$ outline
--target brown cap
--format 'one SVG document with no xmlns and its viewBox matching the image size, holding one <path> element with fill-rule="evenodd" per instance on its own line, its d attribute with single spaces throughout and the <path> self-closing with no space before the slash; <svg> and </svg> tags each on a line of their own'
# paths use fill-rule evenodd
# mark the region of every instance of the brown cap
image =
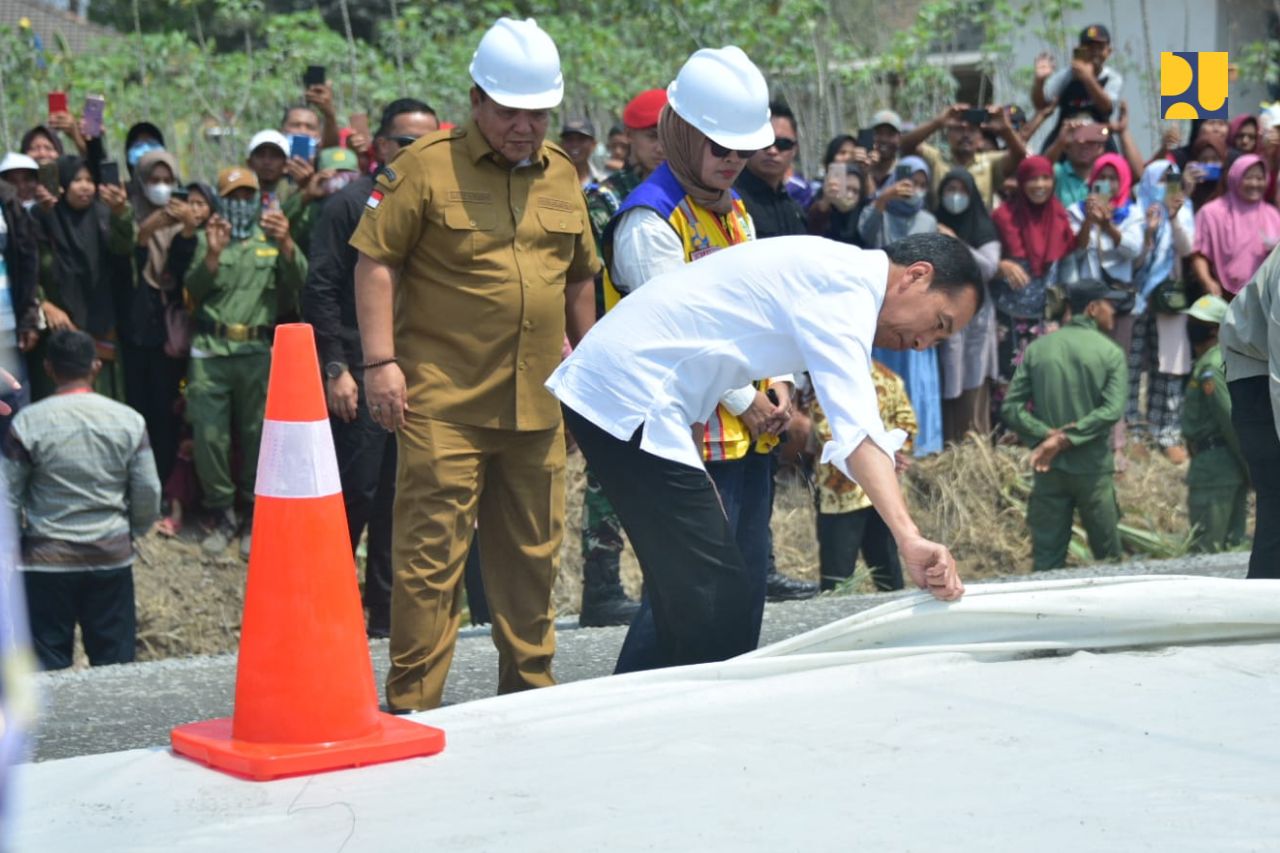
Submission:
<svg viewBox="0 0 1280 853">
<path fill-rule="evenodd" d="M 218 177 L 218 192 L 220 196 L 225 197 L 235 190 L 241 188 L 249 188 L 256 191 L 260 188 L 256 174 L 251 170 L 245 167 L 230 167 L 222 170 Z"/>
</svg>

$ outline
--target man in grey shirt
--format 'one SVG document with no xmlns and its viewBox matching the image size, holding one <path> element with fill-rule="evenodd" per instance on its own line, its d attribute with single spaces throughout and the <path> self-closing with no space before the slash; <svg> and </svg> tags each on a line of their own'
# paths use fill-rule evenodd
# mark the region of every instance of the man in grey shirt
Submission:
<svg viewBox="0 0 1280 853">
<path fill-rule="evenodd" d="M 1221 327 L 1220 336 L 1232 406 L 1232 420 L 1256 493 L 1256 527 L 1248 574 L 1248 578 L 1280 578 L 1280 417 L 1276 411 L 1280 404 L 1280 340 L 1280 252 L 1272 251 L 1252 278 L 1236 296 Z"/>
<path fill-rule="evenodd" d="M 18 412 L 14 418 L 6 444 L 11 505 L 20 518 L 22 562 L 32 638 L 44 669 L 66 668 L 72 661 L 74 627 L 80 624 L 87 656 L 93 665 L 133 661 L 136 626 L 132 565 L 134 558 L 133 539 L 144 535 L 159 514 L 160 487 L 143 417 L 133 409 L 93 392 L 92 383 L 101 367 L 92 337 L 80 331 L 61 330 L 50 336 L 44 368 L 56 385 L 56 394 Z"/>
</svg>

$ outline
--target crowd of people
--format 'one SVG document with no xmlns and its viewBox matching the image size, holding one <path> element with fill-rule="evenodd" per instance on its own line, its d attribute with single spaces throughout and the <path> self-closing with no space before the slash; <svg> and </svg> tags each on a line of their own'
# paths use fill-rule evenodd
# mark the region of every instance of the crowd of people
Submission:
<svg viewBox="0 0 1280 853">
<path fill-rule="evenodd" d="M 1258 485 L 1260 513 L 1275 500 L 1236 434 L 1219 330 L 1279 239 L 1280 128 L 1255 115 L 1192 122 L 1189 138 L 1169 128 L 1155 152 L 1134 142 L 1106 27 L 1085 27 L 1069 68 L 1037 59 L 1030 117 L 1016 106 L 958 103 L 913 123 L 883 108 L 862 128 L 835 137 L 807 176 L 796 160 L 801 127 L 738 47 L 697 50 L 666 87 L 639 91 L 603 140 L 586 117 L 563 116 L 556 145 L 544 142 L 564 89 L 556 46 L 532 21 L 500 20 L 484 37 L 471 64 L 471 117 L 452 126 L 411 96 L 387 103 L 374 130 L 343 126 L 326 83 L 313 83 L 274 127 L 254 133 L 238 162 L 182 168 L 155 123 L 138 121 L 120 142 L 88 134 L 75 116 L 55 112 L 0 161 L 0 319 L 12 339 L 4 428 L 33 635 L 44 667 L 68 666 L 77 621 L 94 664 L 133 659 L 132 537 L 195 527 L 208 554 L 251 549 L 254 486 L 274 326 L 301 318 L 315 327 L 353 547 L 368 539 L 364 593 L 369 635 L 391 637 L 390 707 L 405 711 L 439 704 L 466 595 L 473 621 L 493 621 L 502 692 L 552 684 L 554 613 L 550 597 L 563 537 L 566 441 L 579 440 L 587 457 L 582 625 L 631 624 L 618 672 L 721 657 L 755 646 L 764 600 L 808 598 L 849 578 L 861 553 L 883 591 L 913 580 L 945 599 L 960 594 L 947 554 L 927 548 L 858 442 L 873 438 L 896 472 L 969 436 L 1029 444 L 1035 479 L 1028 514 L 1036 570 L 1063 566 L 1077 510 L 1098 559 L 1121 556 L 1114 478 L 1136 453 L 1160 452 L 1186 469 L 1196 548 L 1217 551 L 1244 543 L 1247 491 Z M 725 249 L 804 236 L 822 241 L 772 244 L 793 256 L 775 275 L 819 302 L 829 296 L 812 278 L 835 258 L 877 258 L 879 323 L 850 361 L 833 366 L 814 306 L 777 307 L 773 327 L 794 330 L 804 369 L 726 384 L 733 371 L 671 374 L 715 386 L 707 411 L 687 411 L 708 493 L 655 413 L 699 399 L 686 388 L 654 387 L 652 408 L 637 420 L 605 394 L 635 392 L 647 368 L 670 354 L 619 346 L 608 371 L 574 352 L 598 321 L 658 322 L 702 328 L 639 291 L 689 302 L 668 284 Z M 780 465 L 799 471 L 813 486 L 822 581 L 809 584 L 776 571 L 770 521 Z M 760 339 L 721 341 L 753 366 L 790 363 L 759 354 L 781 345 L 753 324 L 762 304 L 743 262 L 719 267 L 743 282 L 696 304 L 740 321 Z M 638 603 L 622 591 L 618 560 L 630 536 L 647 583 Z M 834 389 L 865 359 L 853 382 L 880 416 L 875 430 Z M 706 554 L 707 583 L 677 576 L 678 548 Z M 920 329 L 925 278 L 948 295 Z M 715 542 L 709 516 L 722 518 L 732 542 Z M 727 584 L 741 616 L 725 619 Z"/>
</svg>

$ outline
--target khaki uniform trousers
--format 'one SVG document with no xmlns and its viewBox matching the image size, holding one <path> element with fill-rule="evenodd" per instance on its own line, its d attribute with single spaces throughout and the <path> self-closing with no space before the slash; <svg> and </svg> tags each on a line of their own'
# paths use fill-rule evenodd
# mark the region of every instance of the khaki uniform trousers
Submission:
<svg viewBox="0 0 1280 853">
<path fill-rule="evenodd" d="M 397 488 L 393 518 L 393 582 L 391 602 L 390 669 L 385 692 L 391 710 L 424 710 L 439 706 L 460 625 L 461 586 L 465 562 L 477 519 L 483 581 L 493 618 L 493 639 L 499 654 L 499 694 L 552 685 L 551 661 L 556 647 L 552 595 L 563 535 L 566 459 L 562 425 L 550 430 L 526 431 L 472 427 L 409 414 L 398 436 Z"/>
</svg>

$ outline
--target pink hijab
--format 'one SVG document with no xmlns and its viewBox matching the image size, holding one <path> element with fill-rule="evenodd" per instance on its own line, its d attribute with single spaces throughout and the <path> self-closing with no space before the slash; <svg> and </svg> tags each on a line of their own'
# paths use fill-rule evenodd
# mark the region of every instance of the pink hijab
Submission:
<svg viewBox="0 0 1280 853">
<path fill-rule="evenodd" d="M 1114 168 L 1118 177 L 1117 186 L 1109 202 L 1113 209 L 1127 205 L 1132 187 L 1132 172 L 1126 160 L 1118 154 L 1112 153 L 1107 153 L 1098 157 L 1094 162 L 1090 173 L 1089 182 L 1090 188 L 1097 179 L 1104 167 L 1109 166 Z"/>
<path fill-rule="evenodd" d="M 1280 211 L 1265 200 L 1249 203 L 1241 197 L 1241 187 L 1245 172 L 1254 165 L 1261 164 L 1265 175 L 1267 166 L 1260 156 L 1247 154 L 1237 158 L 1227 174 L 1227 193 L 1205 205 L 1196 215 L 1194 251 L 1209 259 L 1215 276 L 1229 293 L 1237 294 L 1255 273 L 1280 238 Z"/>
</svg>

